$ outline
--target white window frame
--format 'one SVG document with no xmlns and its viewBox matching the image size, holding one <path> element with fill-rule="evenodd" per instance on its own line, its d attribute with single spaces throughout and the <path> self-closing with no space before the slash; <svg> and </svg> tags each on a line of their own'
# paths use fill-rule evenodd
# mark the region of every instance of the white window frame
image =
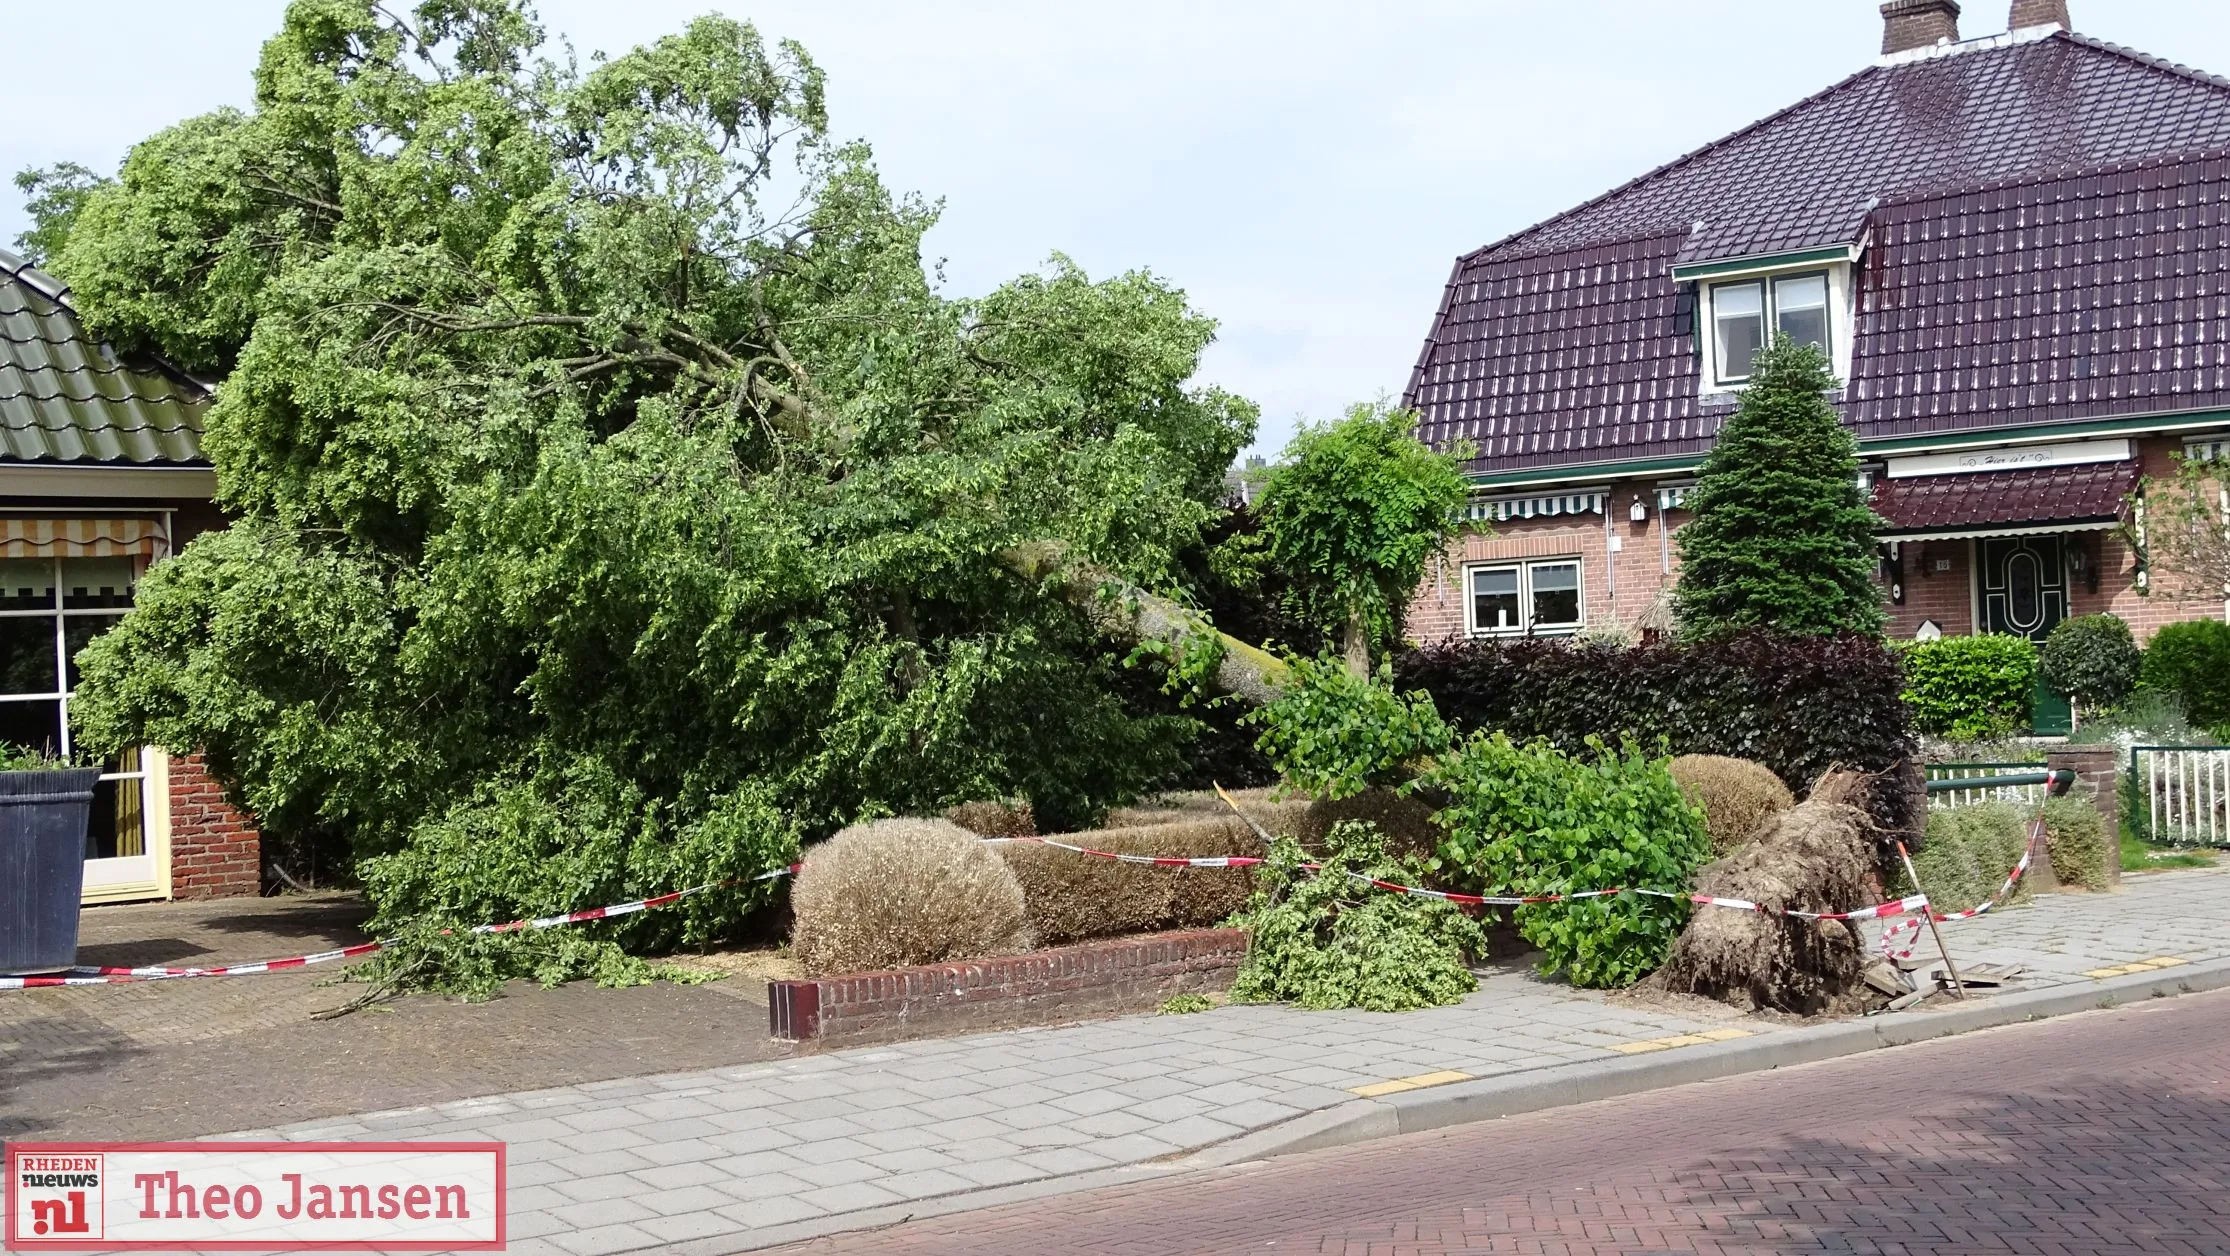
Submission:
<svg viewBox="0 0 2230 1256">
<path fill-rule="evenodd" d="M 1462 592 L 1466 630 L 1469 636 L 1508 638 L 1573 636 L 1585 630 L 1587 619 L 1588 588 L 1585 557 L 1577 555 L 1560 556 L 1503 561 L 1486 561 L 1467 564 L 1463 572 Z M 1533 573 L 1536 568 L 1567 566 L 1576 569 L 1579 619 L 1574 622 L 1541 628 L 1531 621 L 1534 594 Z M 1518 625 L 1510 628 L 1482 627 L 1476 621 L 1475 575 L 1489 571 L 1515 571 L 1518 575 Z"/>
<path fill-rule="evenodd" d="M 1828 352 L 1837 379 L 1849 379 L 1854 339 L 1855 308 L 1850 265 L 1841 263 L 1813 264 L 1725 275 L 1698 281 L 1697 342 L 1701 351 L 1700 374 L 1703 395 L 1736 393 L 1747 387 L 1750 377 L 1722 381 L 1718 374 L 1716 295 L 1719 288 L 1762 285 L 1767 343 L 1778 333 L 1778 313 L 1775 300 L 1776 285 L 1781 281 L 1818 275 L 1827 277 Z"/>
</svg>

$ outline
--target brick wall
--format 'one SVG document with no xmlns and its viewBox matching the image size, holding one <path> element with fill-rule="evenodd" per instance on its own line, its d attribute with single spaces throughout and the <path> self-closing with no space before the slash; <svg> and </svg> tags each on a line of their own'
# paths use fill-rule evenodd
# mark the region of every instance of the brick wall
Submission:
<svg viewBox="0 0 2230 1256">
<path fill-rule="evenodd" d="M 774 1038 L 832 1046 L 1072 1020 L 1087 1015 L 1142 1011 L 1175 994 L 1228 988 L 1244 955 L 1247 935 L 1241 930 L 1182 931 L 1100 941 L 1009 957 L 769 984 L 770 1029 Z"/>
<path fill-rule="evenodd" d="M 1512 520 L 1495 525 L 1492 535 L 1468 531 L 1452 544 L 1443 560 L 1428 571 L 1407 614 L 1406 636 L 1426 644 L 1465 633 L 1464 570 L 1469 565 L 1533 558 L 1580 557 L 1584 564 L 1586 623 L 1634 624 L 1676 580 L 1680 558 L 1673 537 L 1691 515 L 1675 510 L 1668 517 L 1657 510 L 1653 488 L 1620 486 L 1610 494 L 1605 514 Z M 2092 593 L 2086 580 L 2072 584 L 2071 610 L 2075 615 L 2110 612 L 2126 620 L 2141 643 L 2167 623 L 2223 617 L 2225 608 L 2220 598 L 2175 596 L 2181 591 L 2171 576 L 2155 570 L 2151 594 L 2137 593 L 2135 554 L 2116 532 L 2093 531 L 2069 534 L 2097 559 L 2098 589 Z M 1965 539 L 1906 543 L 1904 550 L 1906 602 L 1889 606 L 1888 635 L 1909 640 L 1924 621 L 1933 620 L 1946 636 L 1976 631 L 1973 591 L 1975 543 Z M 2174 473 L 2170 455 L 2182 448 L 2181 437 L 2153 437 L 2136 442 L 2144 473 L 2164 477 Z M 1635 525 L 1627 513 L 1638 496 L 1648 505 L 1648 521 Z"/>
<path fill-rule="evenodd" d="M 219 783 L 208 774 L 199 756 L 172 756 L 169 772 L 172 895 L 180 900 L 255 895 L 261 891 L 260 834 L 252 822 L 229 804 Z"/>
</svg>

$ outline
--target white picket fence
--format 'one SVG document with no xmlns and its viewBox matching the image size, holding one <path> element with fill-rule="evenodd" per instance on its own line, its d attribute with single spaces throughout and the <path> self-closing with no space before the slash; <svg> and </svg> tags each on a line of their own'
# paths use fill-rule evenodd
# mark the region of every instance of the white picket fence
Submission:
<svg viewBox="0 0 2230 1256">
<path fill-rule="evenodd" d="M 2138 813 L 2146 825 L 2145 837 L 2158 844 L 2230 846 L 2230 746 L 2138 746 L 2131 749 L 2129 770 L 2140 792 Z"/>
</svg>

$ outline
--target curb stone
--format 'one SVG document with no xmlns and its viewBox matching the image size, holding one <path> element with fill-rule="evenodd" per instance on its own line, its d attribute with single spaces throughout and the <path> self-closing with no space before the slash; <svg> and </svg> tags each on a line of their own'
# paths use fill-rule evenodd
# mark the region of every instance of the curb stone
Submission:
<svg viewBox="0 0 2230 1256">
<path fill-rule="evenodd" d="M 1569 1064 L 1336 1105 L 1213 1144 L 1180 1158 L 1111 1167 L 804 1220 L 721 1236 L 638 1249 L 707 1256 L 764 1249 L 834 1234 L 883 1228 L 911 1221 L 1194 1172 L 1218 1170 L 1301 1152 L 1331 1148 L 1842 1057 L 2122 1004 L 2230 988 L 2230 957 L 2144 973 L 1987 997 L 1941 1011 L 1882 1015 L 1633 1057 Z"/>
</svg>

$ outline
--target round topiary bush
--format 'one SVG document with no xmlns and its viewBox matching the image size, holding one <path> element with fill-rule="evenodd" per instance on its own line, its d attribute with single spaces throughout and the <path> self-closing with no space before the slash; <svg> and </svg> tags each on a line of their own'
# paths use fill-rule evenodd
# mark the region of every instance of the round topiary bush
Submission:
<svg viewBox="0 0 2230 1256">
<path fill-rule="evenodd" d="M 1668 768 L 1685 798 L 1703 812 L 1715 855 L 1724 855 L 1748 841 L 1765 824 L 1797 804 L 1792 792 L 1770 769 L 1754 762 L 1732 757 L 1709 755 L 1690 755 L 1673 758 Z"/>
<path fill-rule="evenodd" d="M 793 953 L 809 975 L 819 976 L 1009 954 L 1029 947 L 1023 891 L 1013 872 L 988 843 L 947 820 L 890 819 L 849 827 L 809 852 L 793 888 Z"/>
<path fill-rule="evenodd" d="M 2144 653 L 2141 677 L 2149 688 L 2182 693 L 2188 719 L 2197 726 L 2216 730 L 2230 725 L 2230 625 L 2213 619 L 2166 625 L 2159 630 Z"/>
<path fill-rule="evenodd" d="M 2139 680 L 2143 656 L 2124 620 L 2108 613 L 2070 618 L 2055 628 L 2045 641 L 2040 657 L 2040 670 L 2047 684 L 2057 693 L 2072 700 L 2083 711 L 2096 711 L 2116 706 L 2126 699 Z"/>
</svg>

